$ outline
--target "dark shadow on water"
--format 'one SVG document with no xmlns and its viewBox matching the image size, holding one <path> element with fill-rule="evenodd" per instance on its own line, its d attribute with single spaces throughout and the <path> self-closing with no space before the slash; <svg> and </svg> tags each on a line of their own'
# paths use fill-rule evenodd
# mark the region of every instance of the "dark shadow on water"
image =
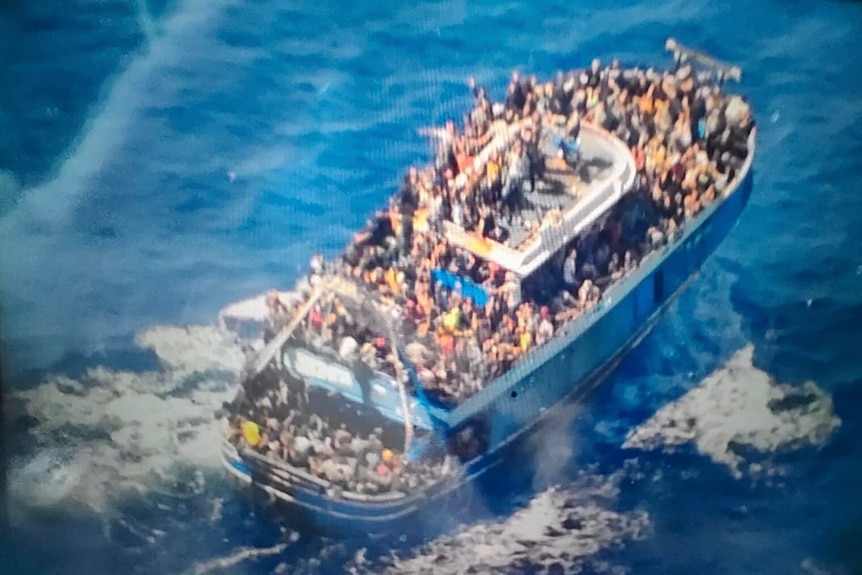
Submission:
<svg viewBox="0 0 862 575">
<path fill-rule="evenodd" d="M 135 343 L 133 335 L 128 337 L 118 338 L 110 343 L 111 351 L 89 354 L 69 353 L 47 368 L 30 369 L 9 378 L 8 384 L 9 388 L 26 389 L 34 387 L 44 382 L 49 376 L 61 373 L 72 378 L 79 378 L 85 375 L 88 370 L 100 367 L 118 371 L 146 372 L 160 369 L 160 363 L 157 355 L 152 350 L 139 348 Z"/>
</svg>

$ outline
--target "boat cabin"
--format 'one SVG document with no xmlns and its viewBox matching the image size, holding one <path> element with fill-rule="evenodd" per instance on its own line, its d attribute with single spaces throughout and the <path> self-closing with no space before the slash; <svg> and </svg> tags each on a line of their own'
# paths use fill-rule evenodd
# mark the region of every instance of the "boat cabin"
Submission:
<svg viewBox="0 0 862 575">
<path fill-rule="evenodd" d="M 256 367 L 262 370 L 271 357 L 277 357 L 279 367 L 293 382 L 301 382 L 314 390 L 315 408 L 333 414 L 339 422 L 347 422 L 344 414 L 353 413 L 351 426 L 369 427 L 375 418 L 397 424 L 410 459 L 427 449 L 439 448 L 441 438 L 447 440 L 449 451 L 465 456 L 482 447 L 487 424 L 454 411 L 460 404 L 424 384 L 408 350 L 417 334 L 404 332 L 404 310 L 391 298 L 381 297 L 357 281 L 338 275 L 314 274 L 316 283 L 308 300 L 281 334 L 273 334 Z M 561 135 L 549 130 L 543 140 L 547 168 L 531 192 L 527 192 L 518 217 L 499 225 L 505 228 L 504 236 L 494 240 L 445 220 L 442 224 L 442 233 L 451 245 L 468 251 L 472 256 L 503 271 L 509 284 L 515 284 L 532 300 L 538 300 L 543 286 L 559 282 L 561 266 L 567 246 L 578 236 L 601 225 L 602 219 L 632 185 L 635 173 L 634 159 L 624 144 L 595 127 L 584 125 L 579 132 L 579 164 L 574 171 L 571 166 L 554 163 L 554 142 Z M 456 270 L 438 268 L 430 270 L 430 281 L 484 308 L 495 290 Z M 377 214 L 351 244 L 377 246 L 393 240 L 393 224 L 384 211 Z M 506 150 L 523 125 L 505 126 L 474 159 L 473 168 L 478 169 L 496 153 Z M 338 321 L 325 323 L 324 318 L 338 316 Z"/>
<path fill-rule="evenodd" d="M 628 148 L 618 139 L 611 137 L 599 128 L 584 124 L 580 133 L 580 164 L 576 172 L 559 162 L 549 161 L 543 178 L 537 182 L 533 192 L 527 193 L 518 218 L 498 225 L 504 228 L 504 239 L 498 241 L 469 232 L 450 221 L 444 222 L 445 237 L 452 244 L 467 250 L 477 257 L 497 265 L 524 280 L 574 238 L 592 225 L 611 209 L 632 186 L 636 171 L 634 161 Z M 543 153 L 548 160 L 554 160 L 553 148 L 544 147 Z M 555 136 L 551 134 L 542 141 L 554 140 Z"/>
</svg>

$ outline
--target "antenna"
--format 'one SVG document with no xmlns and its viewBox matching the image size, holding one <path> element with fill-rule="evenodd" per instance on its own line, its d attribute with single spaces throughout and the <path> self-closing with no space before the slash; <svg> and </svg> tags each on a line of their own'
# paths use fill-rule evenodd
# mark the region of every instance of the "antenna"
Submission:
<svg viewBox="0 0 862 575">
<path fill-rule="evenodd" d="M 720 61 L 703 51 L 683 46 L 673 38 L 668 38 L 665 45 L 666 50 L 673 54 L 675 62 L 677 68 L 688 62 L 697 63 L 716 75 L 720 84 L 726 79 L 731 79 L 739 82 L 741 79 L 741 69 L 737 66 L 731 66 Z"/>
</svg>

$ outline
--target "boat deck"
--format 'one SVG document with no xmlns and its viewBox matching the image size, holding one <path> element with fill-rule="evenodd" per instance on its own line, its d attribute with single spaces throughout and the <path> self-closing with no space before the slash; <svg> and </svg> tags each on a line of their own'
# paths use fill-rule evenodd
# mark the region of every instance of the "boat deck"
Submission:
<svg viewBox="0 0 862 575">
<path fill-rule="evenodd" d="M 526 192 L 524 207 L 521 213 L 523 219 L 516 219 L 509 223 L 505 221 L 500 223 L 500 227 L 506 230 L 508 237 L 504 245 L 517 249 L 529 239 L 533 231 L 525 223 L 541 222 L 549 211 L 556 209 L 566 213 L 587 197 L 608 178 L 612 176 L 614 164 L 619 161 L 619 155 L 617 150 L 607 145 L 604 137 L 597 132 L 585 130 L 581 138 L 582 152 L 581 164 L 576 172 L 557 156 L 555 147 L 546 141 L 540 149 L 546 161 L 545 176 L 536 182 L 536 189 L 533 193 Z"/>
<path fill-rule="evenodd" d="M 508 232 L 506 240 L 500 243 L 467 231 L 449 221 L 444 223 L 445 236 L 452 244 L 468 250 L 476 256 L 513 272 L 522 278 L 527 277 L 569 241 L 594 223 L 616 203 L 633 186 L 636 169 L 634 158 L 625 143 L 602 129 L 585 123 L 580 132 L 581 159 L 576 173 L 558 158 L 554 145 L 542 145 L 541 150 L 546 159 L 546 172 L 534 192 L 525 191 L 525 208 L 510 221 L 498 218 L 498 224 Z"/>
</svg>

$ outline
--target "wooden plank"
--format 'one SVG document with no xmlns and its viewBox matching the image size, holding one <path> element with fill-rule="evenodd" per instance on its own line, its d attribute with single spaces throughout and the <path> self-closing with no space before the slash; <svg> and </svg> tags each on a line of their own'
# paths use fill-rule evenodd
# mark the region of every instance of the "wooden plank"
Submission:
<svg viewBox="0 0 862 575">
<path fill-rule="evenodd" d="M 253 378 L 263 371 L 285 344 L 301 321 L 319 299 L 323 292 L 324 281 L 314 288 L 310 298 L 299 308 L 291 321 L 261 350 L 253 361 L 252 368 L 247 377 L 249 379 Z"/>
</svg>

